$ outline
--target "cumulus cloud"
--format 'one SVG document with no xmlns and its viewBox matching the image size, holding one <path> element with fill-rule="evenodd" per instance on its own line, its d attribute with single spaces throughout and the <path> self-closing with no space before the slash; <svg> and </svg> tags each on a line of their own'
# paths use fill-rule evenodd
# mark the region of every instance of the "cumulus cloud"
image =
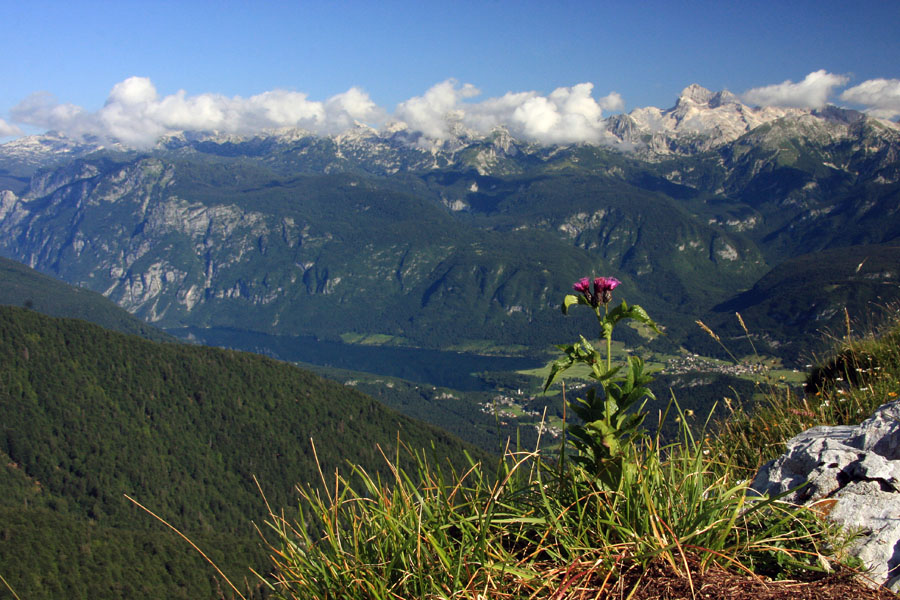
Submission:
<svg viewBox="0 0 900 600">
<path fill-rule="evenodd" d="M 846 90 L 840 95 L 841 100 L 866 106 L 866 112 L 877 117 L 892 119 L 900 115 L 900 79 L 872 79 Z"/>
<path fill-rule="evenodd" d="M 616 92 L 612 92 L 604 97 L 600 98 L 599 104 L 602 109 L 606 111 L 622 111 L 625 107 L 625 103 L 623 97 Z"/>
<path fill-rule="evenodd" d="M 8 123 L 4 120 L 0 118 L 0 138 L 14 136 L 18 136 L 23 134 L 22 130 L 16 126 Z"/>
<path fill-rule="evenodd" d="M 98 128 L 91 115 L 78 106 L 70 104 L 60 104 L 53 95 L 45 92 L 37 92 L 27 97 L 10 111 L 10 116 L 13 121 L 38 127 L 63 132 L 76 137 L 87 134 Z"/>
<path fill-rule="evenodd" d="M 477 102 L 468 100 L 480 94 L 476 88 L 468 84 L 460 86 L 454 80 L 447 80 L 432 87 L 423 96 L 413 98 L 399 105 L 394 116 L 398 120 L 434 139 L 446 139 L 460 126 L 485 135 L 497 127 L 506 127 L 512 135 L 520 139 L 545 143 L 600 142 L 607 137 L 603 110 L 620 110 L 624 105 L 621 96 L 614 92 L 598 101 L 592 97 L 593 83 L 583 83 L 570 87 L 560 87 L 545 97 L 536 92 L 510 92 L 500 97 L 490 98 Z"/>
<path fill-rule="evenodd" d="M 448 137 L 455 124 L 461 120 L 464 114 L 460 108 L 461 100 L 475 96 L 481 93 L 473 86 L 467 83 L 459 88 L 454 80 L 447 80 L 431 87 L 423 96 L 415 97 L 399 104 L 395 112 L 395 118 L 405 123 L 412 129 L 421 132 L 430 138 L 439 139 Z"/>
<path fill-rule="evenodd" d="M 44 93 L 32 94 L 9 113 L 14 121 L 58 131 L 75 137 L 89 135 L 116 140 L 129 146 L 144 147 L 152 145 L 164 134 L 185 130 L 246 134 L 274 128 L 297 127 L 321 134 L 341 131 L 351 126 L 357 121 L 369 123 L 383 121 L 383 113 L 364 91 L 354 87 L 323 102 L 309 100 L 306 94 L 282 90 L 274 90 L 247 98 L 207 94 L 188 96 L 184 90 L 161 98 L 149 78 L 132 77 L 115 85 L 102 108 L 93 114 L 71 104 L 59 104 L 52 95 Z"/>
<path fill-rule="evenodd" d="M 354 87 L 345 92 L 332 97 L 324 104 L 325 114 L 325 121 L 329 133 L 336 133 L 346 130 L 357 122 L 368 123 L 382 123 L 386 117 L 385 111 L 376 105 L 363 90 Z"/>
<path fill-rule="evenodd" d="M 161 97 L 149 78 L 131 77 L 113 86 L 103 107 L 93 113 L 71 104 L 60 103 L 50 94 L 38 93 L 28 97 L 9 112 L 13 121 L 59 132 L 75 137 L 91 136 L 120 142 L 131 147 L 149 147 L 165 134 L 186 131 L 250 134 L 269 129 L 296 127 L 320 134 L 340 133 L 360 122 L 377 126 L 389 119 L 386 111 L 376 105 L 365 91 L 355 87 L 324 101 L 310 100 L 305 93 L 282 90 L 269 91 L 247 98 L 210 94 L 188 95 L 184 90 Z M 413 97 L 397 106 L 392 119 L 432 140 L 446 139 L 463 129 L 485 134 L 498 127 L 506 127 L 516 138 L 544 143 L 601 142 L 607 137 L 603 112 L 623 109 L 624 101 L 615 91 L 599 99 L 593 98 L 593 83 L 558 88 L 546 96 L 536 92 L 510 92 L 502 96 L 478 100 L 481 91 L 471 85 L 448 80 L 433 86 L 421 96 Z M 17 128 L 1 122 L 5 131 L 19 132 Z"/>
<path fill-rule="evenodd" d="M 788 80 L 781 83 L 752 89 L 743 94 L 744 102 L 764 106 L 776 106 L 806 108 L 820 108 L 824 106 L 835 88 L 846 84 L 850 80 L 845 76 L 828 73 L 823 69 L 808 74 L 803 81 L 796 83 Z"/>
</svg>

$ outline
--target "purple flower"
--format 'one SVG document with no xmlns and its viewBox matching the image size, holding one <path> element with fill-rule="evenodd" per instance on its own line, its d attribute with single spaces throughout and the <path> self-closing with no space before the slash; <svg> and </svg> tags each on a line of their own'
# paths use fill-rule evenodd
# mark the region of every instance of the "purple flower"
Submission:
<svg viewBox="0 0 900 600">
<path fill-rule="evenodd" d="M 589 278 L 585 277 L 573 284 L 573 289 L 578 292 L 584 294 L 589 297 L 590 295 L 590 282 Z"/>
<path fill-rule="evenodd" d="M 595 294 L 599 294 L 614 290 L 621 282 L 615 278 L 609 277 L 599 277 L 594 279 L 593 284 Z"/>
<path fill-rule="evenodd" d="M 621 282 L 615 278 L 609 277 L 599 277 L 594 279 L 593 284 L 593 295 L 596 301 L 603 304 L 608 304 L 612 299 L 612 290 L 616 288 Z"/>
<path fill-rule="evenodd" d="M 586 299 L 590 305 L 595 307 L 597 306 L 595 297 L 591 292 L 590 278 L 585 277 L 573 284 L 573 288 L 576 292 L 580 292 Z"/>
<path fill-rule="evenodd" d="M 574 291 L 582 293 L 592 307 L 596 307 L 601 304 L 608 304 L 612 298 L 612 290 L 616 288 L 621 282 L 615 278 L 609 277 L 598 277 L 593 280 L 593 291 L 591 291 L 591 283 L 589 278 L 585 277 L 573 284 Z"/>
</svg>

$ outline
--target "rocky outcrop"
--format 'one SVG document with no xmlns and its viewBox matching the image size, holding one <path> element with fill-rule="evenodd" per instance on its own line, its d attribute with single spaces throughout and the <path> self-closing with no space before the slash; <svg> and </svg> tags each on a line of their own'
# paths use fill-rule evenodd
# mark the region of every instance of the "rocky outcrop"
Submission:
<svg viewBox="0 0 900 600">
<path fill-rule="evenodd" d="M 624 128 L 622 119 L 610 119 L 609 124 L 614 135 L 619 134 L 621 140 L 635 142 L 639 139 L 650 139 L 648 149 L 657 154 L 676 154 L 691 155 L 727 144 L 761 125 L 786 117 L 798 117 L 809 112 L 799 109 L 770 107 L 752 108 L 740 102 L 738 97 L 727 91 L 713 92 L 693 83 L 682 91 L 674 107 L 663 109 L 652 107 L 638 108 L 629 113 L 628 127 Z"/>
<path fill-rule="evenodd" d="M 791 439 L 784 455 L 761 468 L 750 487 L 758 493 L 771 496 L 788 492 L 784 500 L 797 504 L 812 505 L 833 521 L 841 525 L 850 533 L 858 534 L 849 550 L 869 568 L 868 577 L 877 584 L 884 584 L 894 591 L 900 590 L 900 400 L 880 406 L 873 415 L 858 426 L 815 427 Z"/>
</svg>

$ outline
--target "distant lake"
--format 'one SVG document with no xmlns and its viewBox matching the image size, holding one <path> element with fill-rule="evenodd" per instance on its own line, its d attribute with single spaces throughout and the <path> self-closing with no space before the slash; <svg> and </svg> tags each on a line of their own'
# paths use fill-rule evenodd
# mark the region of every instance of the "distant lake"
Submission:
<svg viewBox="0 0 900 600">
<path fill-rule="evenodd" d="M 471 374 L 486 371 L 514 371 L 542 366 L 546 359 L 531 357 L 501 357 L 423 349 L 356 345 L 320 340 L 310 336 L 278 336 L 227 328 L 206 328 L 188 327 L 167 331 L 180 338 L 189 337 L 206 345 L 229 348 L 268 355 L 284 361 L 301 362 L 322 366 L 366 372 L 465 391 L 490 390 L 494 388 Z"/>
</svg>

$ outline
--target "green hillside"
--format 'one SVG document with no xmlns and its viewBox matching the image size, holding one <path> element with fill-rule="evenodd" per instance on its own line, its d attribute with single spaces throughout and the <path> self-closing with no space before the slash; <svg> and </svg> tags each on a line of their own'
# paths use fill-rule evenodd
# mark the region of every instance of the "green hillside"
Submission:
<svg viewBox="0 0 900 600">
<path fill-rule="evenodd" d="M 733 313 L 739 312 L 747 325 L 758 349 L 767 353 L 788 357 L 791 362 L 801 365 L 813 362 L 816 354 L 828 349 L 834 338 L 841 338 L 847 334 L 847 319 L 854 335 L 861 335 L 871 331 L 893 315 L 900 297 L 900 247 L 885 244 L 853 246 L 810 253 L 788 259 L 761 278 L 751 289 L 716 307 L 704 317 L 704 321 L 729 342 L 730 349 L 740 355 L 750 354 L 753 350 Z M 688 340 L 692 347 L 700 349 L 705 353 L 716 354 L 718 345 L 699 329 Z M 812 330 L 817 336 L 808 335 Z"/>
<path fill-rule="evenodd" d="M 464 446 L 449 435 L 396 414 L 365 395 L 286 364 L 260 356 L 204 347 L 154 343 L 75 320 L 55 319 L 22 308 L 0 307 L 0 481 L 4 487 L 0 499 L 0 572 L 22 598 L 210 598 L 218 595 L 211 570 L 198 562 L 190 549 L 123 497 L 129 494 L 206 547 L 215 548 L 228 576 L 238 581 L 249 574 L 246 567 L 267 568 L 252 523 L 261 523 L 265 508 L 252 477 L 258 478 L 272 507 L 292 505 L 294 484 L 320 481 L 311 440 L 326 476 L 351 461 L 376 472 L 385 467 L 378 445 L 390 453 L 399 437 L 413 448 L 432 448 L 435 460 L 462 463 Z"/>
<path fill-rule="evenodd" d="M 81 288 L 75 288 L 59 280 L 37 272 L 20 263 L 0 257 L 0 305 L 23 306 L 51 316 L 82 319 L 116 331 L 133 334 L 155 341 L 174 341 L 174 339 L 158 329 L 143 322 L 100 294 Z"/>
</svg>

